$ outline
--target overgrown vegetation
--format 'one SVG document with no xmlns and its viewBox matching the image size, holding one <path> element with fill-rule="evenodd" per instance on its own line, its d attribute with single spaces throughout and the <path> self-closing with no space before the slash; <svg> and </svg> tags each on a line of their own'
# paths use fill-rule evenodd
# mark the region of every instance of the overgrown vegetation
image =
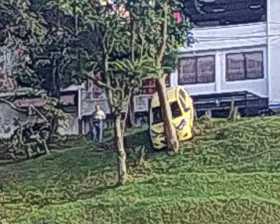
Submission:
<svg viewBox="0 0 280 224">
<path fill-rule="evenodd" d="M 115 153 L 108 151 L 100 152 L 92 148 L 91 144 L 82 139 L 69 141 L 63 150 L 54 151 L 51 155 L 31 161 L 0 167 L 1 188 L 0 193 L 0 220 L 4 223 L 26 223 L 30 224 L 47 223 L 51 224 L 60 223 L 142 223 L 188 223 L 192 224 L 211 223 L 235 224 L 246 223 L 279 223 L 280 202 L 276 199 L 280 197 L 280 128 L 280 118 L 276 117 L 243 119 L 233 122 L 222 120 L 211 121 L 204 119 L 197 124 L 200 131 L 193 140 L 184 144 L 178 155 L 173 157 L 164 152 L 153 152 L 149 147 L 147 132 L 140 130 L 129 130 L 131 134 L 126 137 L 125 145 L 133 150 L 128 155 L 130 181 L 126 186 L 115 187 L 116 179 L 115 166 L 117 161 Z M 140 145 L 144 145 L 145 151 L 135 148 Z"/>
<path fill-rule="evenodd" d="M 59 99 L 61 89 L 72 84 L 81 83 L 89 79 L 105 91 L 108 103 L 109 111 L 113 118 L 115 137 L 116 150 L 119 162 L 117 167 L 120 184 L 125 184 L 127 180 L 126 153 L 124 146 L 124 127 L 122 119 L 122 111 L 128 112 L 129 104 L 135 92 L 141 88 L 142 81 L 148 78 L 153 78 L 157 80 L 157 90 L 159 97 L 167 143 L 167 147 L 175 152 L 180 148 L 175 129 L 172 124 L 171 110 L 167 100 L 165 81 L 168 73 L 175 69 L 178 50 L 189 42 L 188 33 L 190 26 L 190 22 L 184 15 L 184 2 L 179 0 L 147 0 L 135 1 L 121 0 L 117 1 L 67 0 L 40 0 L 36 1 L 26 0 L 10 0 L 4 3 L 0 3 L 0 45 L 8 48 L 11 52 L 15 51 L 15 58 L 10 75 L 16 78 L 20 86 L 27 86 L 46 90 L 48 95 Z"/>
<path fill-rule="evenodd" d="M 38 94 L 44 106 L 36 108 L 32 105 L 24 108 L 17 107 L 14 103 L 14 99 L 0 99 L 0 102 L 6 104 L 16 111 L 25 116 L 26 119 L 14 118 L 13 123 L 14 129 L 10 137 L 6 139 L 0 139 L 0 159 L 13 160 L 29 159 L 35 156 L 50 153 L 49 149 L 49 145 L 62 141 L 67 136 L 61 136 L 59 129 L 64 129 L 68 128 L 68 123 L 69 115 L 64 112 L 60 107 L 60 105 L 57 99 Z"/>
</svg>

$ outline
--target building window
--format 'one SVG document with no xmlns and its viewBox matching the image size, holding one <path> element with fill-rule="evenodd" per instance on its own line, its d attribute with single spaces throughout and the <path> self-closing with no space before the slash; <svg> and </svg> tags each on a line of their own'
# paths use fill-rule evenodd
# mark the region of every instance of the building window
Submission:
<svg viewBox="0 0 280 224">
<path fill-rule="evenodd" d="M 156 90 L 156 80 L 152 79 L 147 79 L 143 81 L 142 92 L 142 94 L 154 94 L 154 93 Z"/>
<path fill-rule="evenodd" d="M 258 51 L 256 52 L 235 53 L 227 54 L 226 57 L 226 67 L 227 65 L 226 74 L 226 80 L 229 81 L 245 80 L 250 79 L 260 79 L 264 78 L 263 54 L 263 52 L 262 51 Z"/>
<path fill-rule="evenodd" d="M 143 81 L 142 89 L 141 93 L 143 94 L 147 94 L 150 95 L 155 93 L 156 91 L 156 80 L 154 79 L 146 79 L 144 80 Z M 169 73 L 166 77 L 166 87 L 170 87 L 171 85 L 171 78 Z"/>
<path fill-rule="evenodd" d="M 179 61 L 179 84 L 185 85 L 186 84 L 210 83 L 215 81 L 215 56 L 211 55 L 212 56 L 201 56 L 182 58 Z"/>
</svg>

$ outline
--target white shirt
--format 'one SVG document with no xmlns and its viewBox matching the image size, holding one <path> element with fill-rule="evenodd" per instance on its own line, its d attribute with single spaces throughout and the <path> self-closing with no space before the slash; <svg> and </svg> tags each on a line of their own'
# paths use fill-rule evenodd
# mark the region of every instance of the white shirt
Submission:
<svg viewBox="0 0 280 224">
<path fill-rule="evenodd" d="M 99 111 L 95 111 L 94 116 L 93 115 L 94 120 L 104 120 L 106 117 L 105 113 L 101 110 L 97 110 Z"/>
</svg>

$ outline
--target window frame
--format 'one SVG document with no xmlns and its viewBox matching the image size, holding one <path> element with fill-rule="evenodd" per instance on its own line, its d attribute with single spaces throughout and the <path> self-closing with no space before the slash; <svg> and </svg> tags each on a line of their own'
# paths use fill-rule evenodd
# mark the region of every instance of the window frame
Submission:
<svg viewBox="0 0 280 224">
<path fill-rule="evenodd" d="M 233 82 L 251 80 L 257 80 L 264 79 L 265 77 L 265 73 L 264 51 L 262 50 L 256 50 L 254 51 L 234 52 L 226 53 L 225 58 L 226 65 L 225 78 L 226 82 Z M 228 57 L 232 55 L 242 55 L 243 57 L 244 73 L 245 71 L 244 78 L 240 79 L 233 79 L 233 80 L 228 78 L 229 70 L 229 62 Z M 261 77 L 248 77 L 248 74 L 247 69 L 248 71 L 247 65 L 246 54 L 254 54 L 256 53 L 261 54 L 262 61 L 261 72 Z"/>
<path fill-rule="evenodd" d="M 156 79 L 150 78 L 146 78 L 148 79 L 144 79 L 142 83 L 142 86 L 140 90 L 140 94 L 143 95 L 143 94 L 146 95 L 153 95 L 156 91 Z M 165 82 L 167 88 L 170 87 L 171 87 L 171 74 L 167 74 Z"/>
<path fill-rule="evenodd" d="M 180 103 L 177 101 L 173 101 L 169 103 L 171 109 L 172 115 L 172 119 L 175 119 L 182 116 L 183 114 L 183 112 L 180 106 Z M 174 106 L 176 107 L 178 114 L 175 114 Z"/>
<path fill-rule="evenodd" d="M 214 54 L 210 54 L 208 55 L 202 55 L 188 56 L 179 58 L 178 63 L 178 84 L 181 85 L 191 85 L 208 84 L 215 83 L 216 81 L 216 55 Z M 214 60 L 213 61 L 214 65 L 213 78 L 214 79 L 209 82 L 205 81 L 204 82 L 200 81 L 198 81 L 198 59 L 201 58 L 207 58 L 210 57 Z M 181 68 L 181 61 L 185 60 L 188 59 L 195 59 L 195 82 L 185 82 L 181 80 L 182 75 Z"/>
</svg>

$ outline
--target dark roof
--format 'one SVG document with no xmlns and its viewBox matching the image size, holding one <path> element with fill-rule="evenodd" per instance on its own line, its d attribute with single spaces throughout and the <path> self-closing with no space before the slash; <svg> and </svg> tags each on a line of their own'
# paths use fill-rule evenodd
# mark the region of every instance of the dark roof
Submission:
<svg viewBox="0 0 280 224">
<path fill-rule="evenodd" d="M 186 15 L 190 18 L 194 25 L 201 26 L 220 25 L 235 24 L 239 24 L 264 21 L 266 20 L 266 0 L 185 0 L 185 11 Z"/>
</svg>

